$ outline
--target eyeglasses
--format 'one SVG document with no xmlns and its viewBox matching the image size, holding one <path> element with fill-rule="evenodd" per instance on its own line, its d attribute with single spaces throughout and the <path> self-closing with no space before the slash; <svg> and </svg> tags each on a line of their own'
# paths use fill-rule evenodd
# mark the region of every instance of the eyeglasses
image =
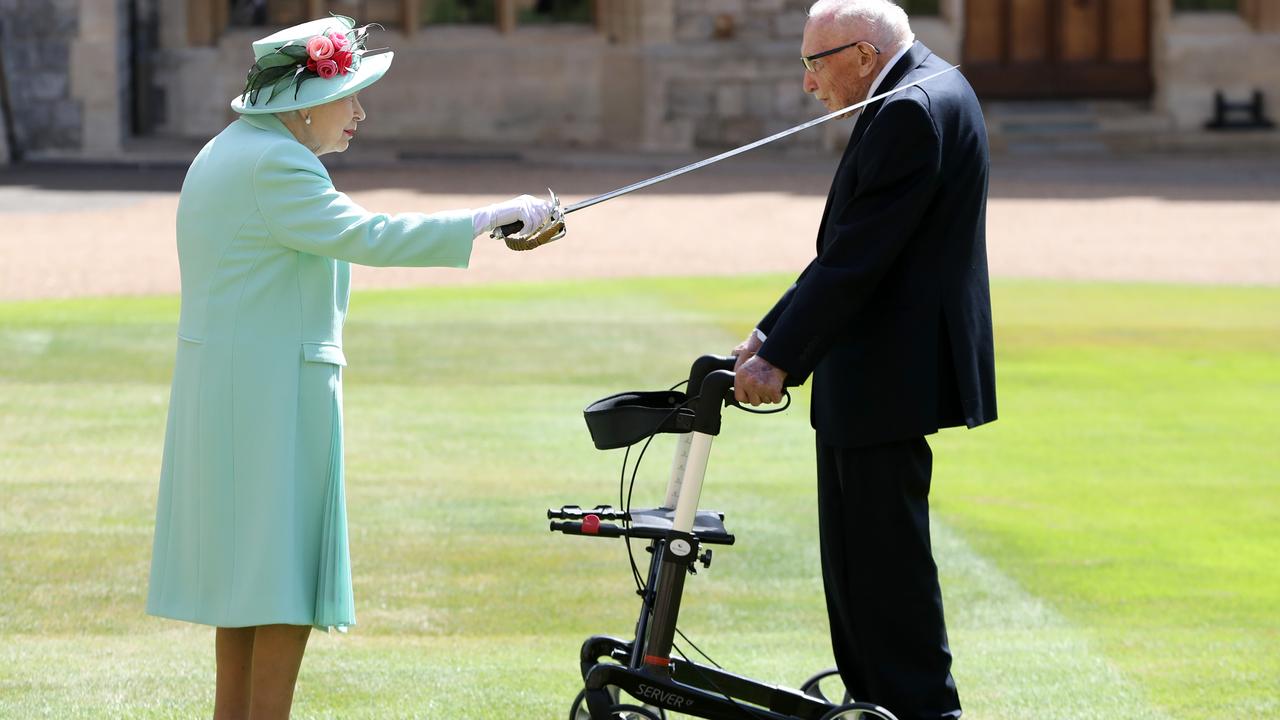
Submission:
<svg viewBox="0 0 1280 720">
<path fill-rule="evenodd" d="M 807 71 L 812 72 L 817 72 L 818 66 L 814 61 L 852 47 L 864 42 L 874 50 L 877 55 L 881 53 L 880 49 L 873 44 L 866 41 L 857 41 L 824 51 L 807 56 L 802 56 L 802 61 Z"/>
</svg>

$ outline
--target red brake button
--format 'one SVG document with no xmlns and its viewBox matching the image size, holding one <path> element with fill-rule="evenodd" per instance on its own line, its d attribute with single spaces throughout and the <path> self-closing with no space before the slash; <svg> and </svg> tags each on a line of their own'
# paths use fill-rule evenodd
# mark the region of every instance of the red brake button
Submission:
<svg viewBox="0 0 1280 720">
<path fill-rule="evenodd" d="M 583 517 L 581 528 L 584 534 L 597 534 L 600 526 L 600 519 L 598 515 L 593 514 L 589 514 Z"/>
</svg>

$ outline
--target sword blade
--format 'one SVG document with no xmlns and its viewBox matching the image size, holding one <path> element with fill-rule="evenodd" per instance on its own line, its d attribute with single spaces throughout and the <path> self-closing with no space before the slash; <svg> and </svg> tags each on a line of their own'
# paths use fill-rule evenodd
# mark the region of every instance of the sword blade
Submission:
<svg viewBox="0 0 1280 720">
<path fill-rule="evenodd" d="M 896 93 L 910 88 L 957 69 L 957 64 L 908 84 L 899 86 L 857 103 L 745 145 L 688 165 L 567 206 L 563 212 L 568 214 L 653 185 L 713 164 L 810 128 L 859 109 Z"/>
</svg>

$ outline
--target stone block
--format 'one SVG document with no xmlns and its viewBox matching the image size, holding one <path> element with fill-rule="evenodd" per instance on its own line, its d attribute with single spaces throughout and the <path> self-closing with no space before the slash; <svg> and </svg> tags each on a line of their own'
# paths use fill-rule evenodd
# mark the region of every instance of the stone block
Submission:
<svg viewBox="0 0 1280 720">
<path fill-rule="evenodd" d="M 763 121 L 759 118 L 751 117 L 739 117 L 741 118 L 719 119 L 721 144 L 735 147 L 750 143 L 765 136 Z"/>
<path fill-rule="evenodd" d="M 18 40 L 8 40 L 0 49 L 3 53 L 6 70 L 11 79 L 23 75 L 38 65 L 38 51 L 34 43 Z"/>
<path fill-rule="evenodd" d="M 678 20 L 674 29 L 674 38 L 680 42 L 698 42 L 708 40 L 713 34 L 713 18 L 708 15 L 691 15 Z"/>
<path fill-rule="evenodd" d="M 70 38 L 77 34 L 80 26 L 78 4 L 75 0 L 61 0 L 61 7 L 53 14 L 56 18 L 54 24 L 55 32 L 58 36 Z"/>
<path fill-rule="evenodd" d="M 640 20 L 639 27 L 639 35 L 633 39 L 646 44 L 665 44 L 671 42 L 674 38 L 674 14 L 649 11 L 645 13 Z"/>
<path fill-rule="evenodd" d="M 45 71 L 30 75 L 24 83 L 27 89 L 24 94 L 30 100 L 40 102 L 46 102 L 59 99 L 65 99 L 68 95 L 68 75 L 63 71 Z"/>
<path fill-rule="evenodd" d="M 14 97 L 12 108 L 14 116 L 14 128 L 18 135 L 20 143 L 26 147 L 24 140 L 30 134 L 30 130 L 51 125 L 54 121 L 55 104 L 47 103 L 31 103 L 24 97 Z"/>
<path fill-rule="evenodd" d="M 786 40 L 796 40 L 798 46 L 798 41 L 803 35 L 804 27 L 807 21 L 807 15 L 802 12 L 790 12 L 772 16 L 772 34 L 775 39 Z"/>
<path fill-rule="evenodd" d="M 700 147 L 719 147 L 725 144 L 722 134 L 723 123 L 714 118 L 702 117 L 693 122 L 693 145 Z"/>
<path fill-rule="evenodd" d="M 798 79 L 794 81 L 778 81 L 774 83 L 774 109 L 777 115 L 784 117 L 794 117 L 802 112 L 812 105 L 815 110 L 821 107 L 816 101 L 811 101 L 808 95 L 803 89 L 802 82 Z"/>
<path fill-rule="evenodd" d="M 50 120 L 51 125 L 62 128 L 80 128 L 82 113 L 79 103 L 68 99 L 54 102 L 49 106 L 52 110 Z"/>
<path fill-rule="evenodd" d="M 748 14 L 739 21 L 735 29 L 735 37 L 742 40 L 756 43 L 771 40 L 773 35 L 773 22 L 771 16 L 764 14 Z"/>
<path fill-rule="evenodd" d="M 747 0 L 746 8 L 749 12 L 760 13 L 777 13 L 782 12 L 786 4 L 786 0 Z"/>
<path fill-rule="evenodd" d="M 713 88 L 709 83 L 700 82 L 673 81 L 669 87 L 667 95 L 668 117 L 700 117 L 710 115 L 713 110 Z"/>
<path fill-rule="evenodd" d="M 695 123 L 689 119 L 680 119 L 658 124 L 646 133 L 646 140 L 643 144 L 644 149 L 652 151 L 668 151 L 672 152 L 687 151 L 693 149 L 697 143 L 695 139 Z"/>
<path fill-rule="evenodd" d="M 747 84 L 747 103 L 753 114 L 767 114 L 774 108 L 775 98 L 772 84 L 767 82 L 754 81 Z"/>
<path fill-rule="evenodd" d="M 35 63 L 40 70 L 48 70 L 55 69 L 64 72 L 70 65 L 70 44 L 69 40 L 58 39 L 34 44 L 33 48 L 35 52 Z"/>
<path fill-rule="evenodd" d="M 38 41 L 57 36 L 57 24 L 55 14 L 51 13 L 27 13 L 12 19 L 6 18 L 6 24 L 12 23 L 17 34 L 25 38 Z"/>
<path fill-rule="evenodd" d="M 741 116 L 749 113 L 746 104 L 746 90 L 744 85 L 737 83 L 729 83 L 721 85 L 715 89 L 716 97 L 716 114 L 722 118 L 729 118 Z"/>
<path fill-rule="evenodd" d="M 740 15 L 744 13 L 745 9 L 745 4 L 744 0 L 706 0 L 705 7 L 708 14 L 725 14 Z"/>
<path fill-rule="evenodd" d="M 89 38 L 99 38 L 104 35 L 111 35 L 121 28 L 117 27 L 122 20 L 121 13 L 122 6 L 119 0 L 93 0 L 78 3 L 80 20 L 86 31 L 83 36 Z"/>
<path fill-rule="evenodd" d="M 75 35 L 78 25 L 78 9 L 73 2 L 69 7 L 66 2 L 42 2 L 33 4 L 24 10 L 19 10 L 16 14 L 16 24 L 24 36 L 35 38 L 68 37 Z"/>
</svg>

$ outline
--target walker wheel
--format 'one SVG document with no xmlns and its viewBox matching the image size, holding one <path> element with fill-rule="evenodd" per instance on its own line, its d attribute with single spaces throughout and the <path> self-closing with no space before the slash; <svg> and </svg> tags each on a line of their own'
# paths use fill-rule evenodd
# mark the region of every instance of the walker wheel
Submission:
<svg viewBox="0 0 1280 720">
<path fill-rule="evenodd" d="M 610 708 L 609 720 L 666 720 L 665 711 L 661 708 L 647 705 L 643 706 L 619 703 L 619 690 L 613 686 L 606 687 L 614 703 Z M 569 720 L 593 720 L 586 702 L 585 688 L 575 698 L 570 709 Z"/>
<path fill-rule="evenodd" d="M 814 675 L 800 685 L 799 690 L 805 694 L 818 699 L 829 704 L 836 705 L 852 703 L 853 698 L 845 687 L 836 668 L 830 668 Z"/>
<path fill-rule="evenodd" d="M 826 714 L 822 716 L 821 720 L 897 720 L 896 716 L 884 708 L 872 703 L 854 702 L 837 706 Z"/>
<path fill-rule="evenodd" d="M 611 720 L 663 720 L 663 717 L 656 713 L 645 707 L 624 704 L 616 705 L 611 707 L 612 715 Z"/>
</svg>

